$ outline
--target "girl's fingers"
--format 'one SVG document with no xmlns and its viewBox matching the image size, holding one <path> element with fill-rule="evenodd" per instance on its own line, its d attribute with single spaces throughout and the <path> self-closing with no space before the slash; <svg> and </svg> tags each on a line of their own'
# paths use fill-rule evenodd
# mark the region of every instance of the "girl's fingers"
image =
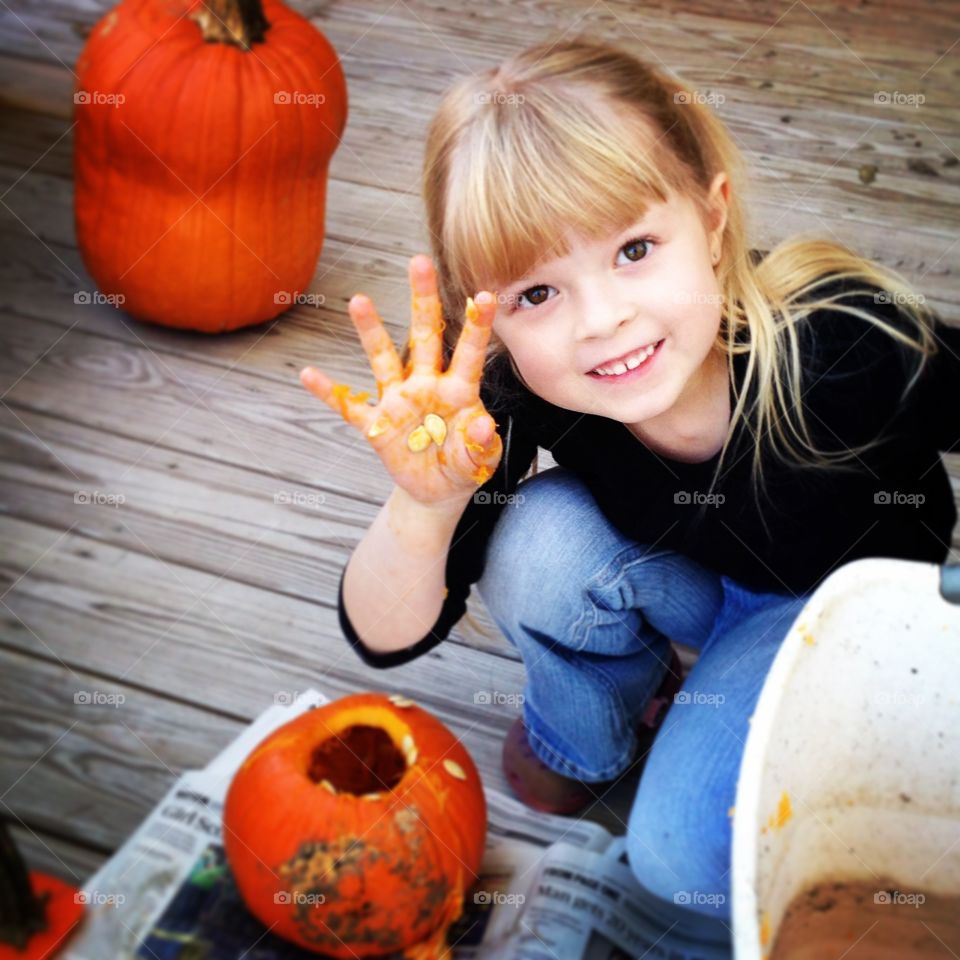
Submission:
<svg viewBox="0 0 960 960">
<path fill-rule="evenodd" d="M 496 423 L 488 412 L 475 415 L 462 427 L 464 447 L 474 481 L 479 485 L 485 482 L 494 472 L 502 453 L 502 442 L 496 430 Z"/>
<path fill-rule="evenodd" d="M 468 382 L 479 384 L 480 382 L 496 309 L 496 299 L 490 292 L 484 291 L 478 293 L 476 301 L 468 298 L 464 325 L 454 351 L 447 373 Z"/>
<path fill-rule="evenodd" d="M 409 279 L 411 291 L 410 369 L 435 373 L 440 372 L 442 361 L 442 332 L 445 325 L 442 318 L 442 310 L 437 290 L 437 283 L 434 265 L 427 255 L 418 255 L 411 258 L 409 265 Z"/>
<path fill-rule="evenodd" d="M 319 369 L 307 366 L 300 371 L 301 382 L 309 391 L 341 415 L 344 420 L 365 433 L 371 424 L 375 414 L 375 408 L 365 403 L 370 394 L 363 392 L 351 394 L 348 385 L 333 382 Z"/>
<path fill-rule="evenodd" d="M 384 389 L 393 382 L 402 379 L 402 364 L 393 342 L 371 300 L 363 294 L 355 294 L 348 303 L 348 312 L 358 332 L 359 337 L 369 360 L 377 385 L 379 395 L 382 396 Z"/>
</svg>

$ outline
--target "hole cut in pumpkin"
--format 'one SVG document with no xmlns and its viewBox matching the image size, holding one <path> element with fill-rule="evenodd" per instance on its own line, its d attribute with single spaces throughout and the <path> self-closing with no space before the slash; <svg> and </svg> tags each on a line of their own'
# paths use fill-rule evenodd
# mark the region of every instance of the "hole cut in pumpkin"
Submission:
<svg viewBox="0 0 960 960">
<path fill-rule="evenodd" d="M 402 778 L 407 768 L 406 758 L 383 728 L 362 724 L 356 724 L 346 728 L 339 734 L 323 740 L 312 752 L 308 775 L 315 784 L 327 780 L 339 792 L 347 792 L 358 795 L 391 790 Z"/>
</svg>

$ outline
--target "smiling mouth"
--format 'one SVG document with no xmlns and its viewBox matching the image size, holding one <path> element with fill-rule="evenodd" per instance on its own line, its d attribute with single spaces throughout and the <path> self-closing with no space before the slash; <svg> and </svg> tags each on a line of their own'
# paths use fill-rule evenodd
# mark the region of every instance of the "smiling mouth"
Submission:
<svg viewBox="0 0 960 960">
<path fill-rule="evenodd" d="M 611 363 L 602 365 L 589 371 L 588 375 L 600 379 L 609 379 L 614 380 L 638 369 L 642 369 L 648 365 L 651 359 L 658 351 L 664 341 L 661 339 L 628 355 L 625 359 Z"/>
</svg>

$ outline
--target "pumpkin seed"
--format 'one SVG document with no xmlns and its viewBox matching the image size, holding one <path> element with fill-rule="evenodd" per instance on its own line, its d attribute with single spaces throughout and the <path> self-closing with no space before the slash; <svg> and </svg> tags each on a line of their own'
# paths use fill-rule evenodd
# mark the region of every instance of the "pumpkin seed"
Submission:
<svg viewBox="0 0 960 960">
<path fill-rule="evenodd" d="M 380 415 L 368 430 L 366 434 L 368 438 L 374 438 L 386 432 L 391 424 L 390 418 L 385 415 Z"/>
<path fill-rule="evenodd" d="M 325 779 L 321 779 L 320 784 L 323 788 L 327 789 L 332 795 L 337 795 L 337 790 L 329 780 Z"/>
<path fill-rule="evenodd" d="M 418 757 L 418 752 L 415 748 L 406 753 L 406 758 L 408 766 L 412 766 L 415 764 Z"/>
<path fill-rule="evenodd" d="M 413 452 L 420 452 L 426 449 L 433 440 L 424 426 L 421 425 L 412 430 L 407 439 L 408 448 Z"/>
<path fill-rule="evenodd" d="M 452 759 L 444 759 L 443 762 L 444 769 L 452 776 L 460 780 L 466 780 L 467 776 L 462 767 Z"/>
<path fill-rule="evenodd" d="M 380 793 L 367 793 L 362 796 L 362 799 L 369 801 L 375 801 L 380 799 Z"/>
<path fill-rule="evenodd" d="M 424 419 L 424 427 L 434 442 L 439 446 L 443 444 L 447 433 L 447 427 L 443 418 L 438 415 L 433 413 L 428 413 Z"/>
<path fill-rule="evenodd" d="M 415 705 L 413 701 L 399 694 L 393 694 L 388 697 L 390 702 L 399 707 L 409 707 Z"/>
<path fill-rule="evenodd" d="M 401 749 L 405 754 L 415 749 L 414 740 L 410 734 L 405 734 L 401 742 Z"/>
</svg>

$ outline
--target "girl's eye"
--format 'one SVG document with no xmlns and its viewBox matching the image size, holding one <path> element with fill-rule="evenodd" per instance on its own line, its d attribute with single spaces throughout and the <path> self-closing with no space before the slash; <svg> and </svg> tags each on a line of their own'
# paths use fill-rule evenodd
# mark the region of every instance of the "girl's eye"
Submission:
<svg viewBox="0 0 960 960">
<path fill-rule="evenodd" d="M 649 255 L 649 247 L 654 243 L 651 237 L 642 237 L 630 240 L 619 249 L 622 251 L 635 251 L 643 245 L 642 252 L 638 255 L 634 256 L 629 253 L 627 255 L 631 262 L 638 262 Z"/>
<path fill-rule="evenodd" d="M 523 298 L 527 299 L 531 306 L 537 306 L 546 301 L 546 296 L 541 296 L 540 292 L 549 289 L 557 289 L 546 285 L 538 285 L 529 288 L 517 294 L 513 306 L 513 310 L 530 309 L 525 307 L 520 306 L 520 302 Z"/>
<path fill-rule="evenodd" d="M 556 288 L 543 284 L 530 287 L 513 296 L 510 312 L 528 309 L 538 306 L 549 298 L 542 291 Z M 649 256 L 649 249 L 657 242 L 651 237 L 637 237 L 624 244 L 618 252 L 628 251 L 627 256 L 630 263 L 638 263 Z M 523 299 L 527 300 L 530 306 L 526 307 L 520 304 Z"/>
</svg>

